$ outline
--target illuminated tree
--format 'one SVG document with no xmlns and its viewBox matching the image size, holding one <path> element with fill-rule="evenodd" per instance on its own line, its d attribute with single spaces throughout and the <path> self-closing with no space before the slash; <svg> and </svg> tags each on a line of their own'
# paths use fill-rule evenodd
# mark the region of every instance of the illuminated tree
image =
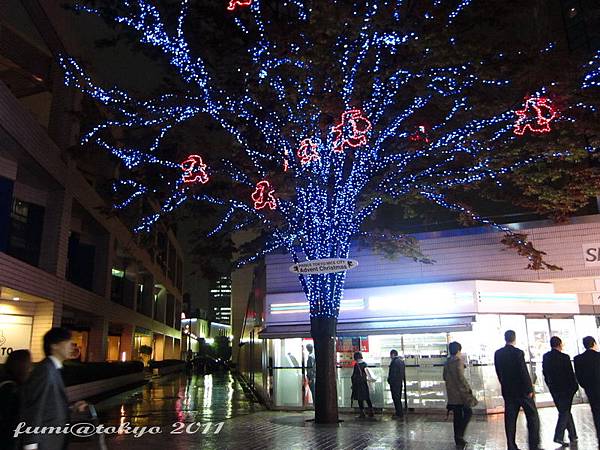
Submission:
<svg viewBox="0 0 600 450">
<path fill-rule="evenodd" d="M 225 208 L 224 218 L 211 234 L 259 224 L 267 236 L 260 251 L 241 262 L 245 264 L 273 251 L 286 251 L 294 262 L 351 256 L 351 245 L 361 238 L 377 242 L 387 238 L 403 253 L 423 261 L 410 236 L 366 232 L 365 223 L 384 202 L 424 201 L 456 212 L 464 219 L 494 227 L 505 233 L 505 243 L 527 258 L 531 268 L 550 268 L 524 236 L 480 216 L 460 200 L 462 193 L 474 190 L 503 192 L 505 184 L 515 189 L 530 170 L 539 170 L 540 164 L 573 166 L 585 161 L 594 150 L 593 140 L 584 139 L 576 119 L 595 114 L 595 106 L 573 100 L 582 83 L 573 84 L 572 72 L 581 71 L 581 61 L 566 66 L 557 45 L 541 36 L 506 36 L 516 16 L 529 27 L 531 10 L 502 6 L 471 8 L 470 0 L 394 1 L 377 0 L 346 2 L 328 0 L 222 1 L 216 26 L 207 32 L 196 4 L 183 0 L 173 21 L 172 2 L 162 8 L 148 0 L 128 0 L 105 8 L 79 7 L 81 11 L 100 15 L 134 31 L 140 42 L 165 57 L 178 77 L 178 86 L 155 97 L 141 100 L 120 89 L 100 87 L 71 57 L 61 57 L 67 84 L 78 88 L 99 102 L 110 117 L 86 133 L 81 141 L 94 144 L 119 158 L 126 170 L 114 188 L 123 196 L 115 208 L 137 208 L 150 197 L 154 207 L 141 216 L 135 231 L 147 231 L 161 218 L 187 202 L 206 202 Z M 310 307 L 311 331 L 315 346 L 317 377 L 315 403 L 316 422 L 337 422 L 334 339 L 346 272 L 299 276 Z M 208 145 L 195 149 L 167 142 L 171 134 L 191 120 L 218 126 L 231 137 L 231 158 L 222 158 Z M 215 52 L 208 43 L 216 37 L 248 51 L 234 58 L 235 50 Z M 593 66 L 585 81 L 591 89 L 598 85 Z M 584 189 L 573 207 L 583 205 L 590 193 Z M 229 189 L 213 189 L 212 183 L 230 180 Z M 534 64 L 544 69 L 531 73 Z M 516 50 L 519 42 L 528 50 Z M 568 176 L 567 184 L 578 180 Z"/>
</svg>

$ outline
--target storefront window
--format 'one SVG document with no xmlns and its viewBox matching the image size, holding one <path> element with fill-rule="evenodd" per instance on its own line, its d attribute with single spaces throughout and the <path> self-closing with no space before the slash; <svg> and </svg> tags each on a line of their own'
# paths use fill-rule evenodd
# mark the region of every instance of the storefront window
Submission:
<svg viewBox="0 0 600 450">
<path fill-rule="evenodd" d="M 303 347 L 301 338 L 291 338 L 287 339 L 275 339 L 271 341 L 272 348 L 273 368 L 273 390 L 275 398 L 276 406 L 285 406 L 300 407 L 303 403 L 302 394 L 303 378 L 302 369 Z"/>
<path fill-rule="evenodd" d="M 25 316 L 4 314 L 0 314 L 0 364 L 3 364 L 10 353 L 15 350 L 24 349 L 30 349 L 33 318 L 30 316 Z"/>
<path fill-rule="evenodd" d="M 560 337 L 563 343 L 563 351 L 568 354 L 572 358 L 579 353 L 578 350 L 577 335 L 575 327 L 575 321 L 572 319 L 550 319 L 550 323 L 551 335 Z"/>
<path fill-rule="evenodd" d="M 574 319 L 576 328 L 578 353 L 582 353 L 585 349 L 583 347 L 582 341 L 583 337 L 588 336 L 593 336 L 598 342 L 599 335 L 597 321 L 595 316 L 575 316 Z"/>
<path fill-rule="evenodd" d="M 551 401 L 552 399 L 545 384 L 542 369 L 543 356 L 549 349 L 550 333 L 548 319 L 526 319 L 528 333 L 530 361 L 530 373 L 538 401 Z"/>
<path fill-rule="evenodd" d="M 525 360 L 529 361 L 530 357 L 529 352 L 524 350 L 528 349 L 528 337 L 525 316 L 521 315 L 501 315 L 500 318 L 501 329 L 500 336 L 497 336 L 498 348 L 504 345 L 504 340 L 503 335 L 506 330 L 513 330 L 516 334 L 516 346 L 524 351 L 525 355 Z"/>
<path fill-rule="evenodd" d="M 111 335 L 106 339 L 108 339 L 107 352 L 107 361 L 118 361 L 120 354 L 120 335 Z"/>
<path fill-rule="evenodd" d="M 73 351 L 71 359 L 83 362 L 87 361 L 87 352 L 89 331 L 81 331 L 71 330 L 71 337 L 73 344 Z"/>
</svg>

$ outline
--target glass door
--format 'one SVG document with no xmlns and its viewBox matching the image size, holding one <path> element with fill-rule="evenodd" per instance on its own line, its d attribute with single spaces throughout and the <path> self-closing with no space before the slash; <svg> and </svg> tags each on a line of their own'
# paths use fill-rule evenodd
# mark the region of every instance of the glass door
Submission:
<svg viewBox="0 0 600 450">
<path fill-rule="evenodd" d="M 579 353 L 577 334 L 574 319 L 550 319 L 550 327 L 552 336 L 556 336 L 560 337 L 563 343 L 563 351 L 569 355 L 572 361 L 575 355 Z M 582 390 L 579 390 L 574 397 L 574 402 L 578 403 L 582 401 Z"/>
<path fill-rule="evenodd" d="M 542 362 L 544 353 L 550 350 L 549 341 L 551 336 L 548 319 L 526 319 L 529 346 L 530 366 L 530 373 L 536 396 L 536 402 L 551 402 L 552 398 L 544 381 L 542 370 Z"/>
</svg>

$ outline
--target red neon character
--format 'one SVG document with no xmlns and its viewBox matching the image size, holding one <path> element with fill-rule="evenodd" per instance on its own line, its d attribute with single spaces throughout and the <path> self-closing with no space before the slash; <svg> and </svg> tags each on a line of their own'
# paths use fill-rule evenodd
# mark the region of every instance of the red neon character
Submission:
<svg viewBox="0 0 600 450">
<path fill-rule="evenodd" d="M 250 6 L 252 2 L 252 0 L 230 0 L 228 5 L 227 10 L 231 11 L 235 10 L 237 6 Z"/>
<path fill-rule="evenodd" d="M 203 184 L 207 183 L 209 180 L 206 170 L 207 166 L 203 163 L 202 158 L 198 155 L 189 155 L 186 160 L 181 163 L 181 167 L 184 172 L 182 176 L 184 183 L 194 183 L 199 182 Z"/>
<path fill-rule="evenodd" d="M 533 133 L 546 133 L 551 131 L 550 123 L 557 115 L 557 110 L 550 104 L 550 100 L 544 97 L 531 97 L 526 99 L 524 109 L 515 111 L 518 116 L 514 129 L 514 133 L 521 136 L 528 130 Z"/>
<path fill-rule="evenodd" d="M 425 126 L 421 125 L 420 125 L 415 133 L 409 136 L 409 140 L 412 141 L 422 141 L 426 143 L 430 142 L 428 136 L 427 138 L 426 130 Z"/>
<path fill-rule="evenodd" d="M 266 207 L 272 210 L 276 209 L 276 200 L 273 194 L 275 191 L 271 187 L 269 181 L 264 180 L 257 183 L 255 191 L 251 195 L 252 200 L 254 201 L 254 208 L 258 210 L 262 209 Z"/>
<path fill-rule="evenodd" d="M 288 158 L 288 153 L 287 149 L 284 150 L 283 171 L 286 172 L 287 172 L 289 167 Z"/>
<path fill-rule="evenodd" d="M 345 144 L 354 147 L 365 145 L 367 141 L 366 133 L 370 131 L 372 126 L 369 120 L 363 116 L 363 112 L 358 109 L 346 111 L 342 114 L 341 121 L 338 125 L 334 126 L 333 130 L 336 134 L 333 145 L 333 151 L 339 153 L 343 152 Z"/>
<path fill-rule="evenodd" d="M 317 150 L 318 145 L 313 143 L 310 138 L 308 138 L 301 141 L 300 146 L 297 152 L 297 155 L 300 160 L 300 164 L 304 165 L 313 161 L 317 161 L 321 158 Z"/>
</svg>

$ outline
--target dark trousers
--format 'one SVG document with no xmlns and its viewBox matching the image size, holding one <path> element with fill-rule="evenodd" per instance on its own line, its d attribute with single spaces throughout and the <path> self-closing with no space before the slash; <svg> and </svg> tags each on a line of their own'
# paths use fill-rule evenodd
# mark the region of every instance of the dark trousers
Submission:
<svg viewBox="0 0 600 450">
<path fill-rule="evenodd" d="M 505 428 L 508 450 L 518 450 L 515 440 L 516 436 L 516 428 L 517 418 L 521 407 L 525 414 L 527 423 L 529 447 L 530 450 L 536 450 L 539 448 L 540 436 L 540 423 L 535 401 L 531 398 L 525 396 L 514 398 L 504 398 L 505 406 L 505 411 L 504 415 L 505 421 Z"/>
<path fill-rule="evenodd" d="M 362 400 L 357 400 L 358 402 L 359 408 L 362 412 L 364 409 L 364 401 Z M 372 408 L 372 403 L 370 399 L 371 398 L 367 398 L 366 401 L 367 405 L 371 410 Z"/>
<path fill-rule="evenodd" d="M 395 409 L 395 415 L 398 417 L 403 416 L 404 412 L 402 402 L 402 384 L 390 384 L 390 390 Z"/>
<path fill-rule="evenodd" d="M 600 446 L 600 395 L 590 395 L 586 390 L 586 395 L 588 396 L 588 400 L 591 408 L 595 427 L 599 446 Z"/>
<path fill-rule="evenodd" d="M 473 413 L 471 408 L 465 405 L 449 405 L 449 407 L 453 413 L 453 418 L 454 436 L 455 440 L 463 440 L 466 429 L 471 419 Z"/>
<path fill-rule="evenodd" d="M 569 439 L 573 440 L 578 437 L 571 412 L 572 403 L 574 394 L 566 392 L 551 392 L 552 397 L 559 414 L 555 430 L 554 437 L 555 440 L 563 441 L 564 439 L 565 430 L 568 430 Z"/>
</svg>

